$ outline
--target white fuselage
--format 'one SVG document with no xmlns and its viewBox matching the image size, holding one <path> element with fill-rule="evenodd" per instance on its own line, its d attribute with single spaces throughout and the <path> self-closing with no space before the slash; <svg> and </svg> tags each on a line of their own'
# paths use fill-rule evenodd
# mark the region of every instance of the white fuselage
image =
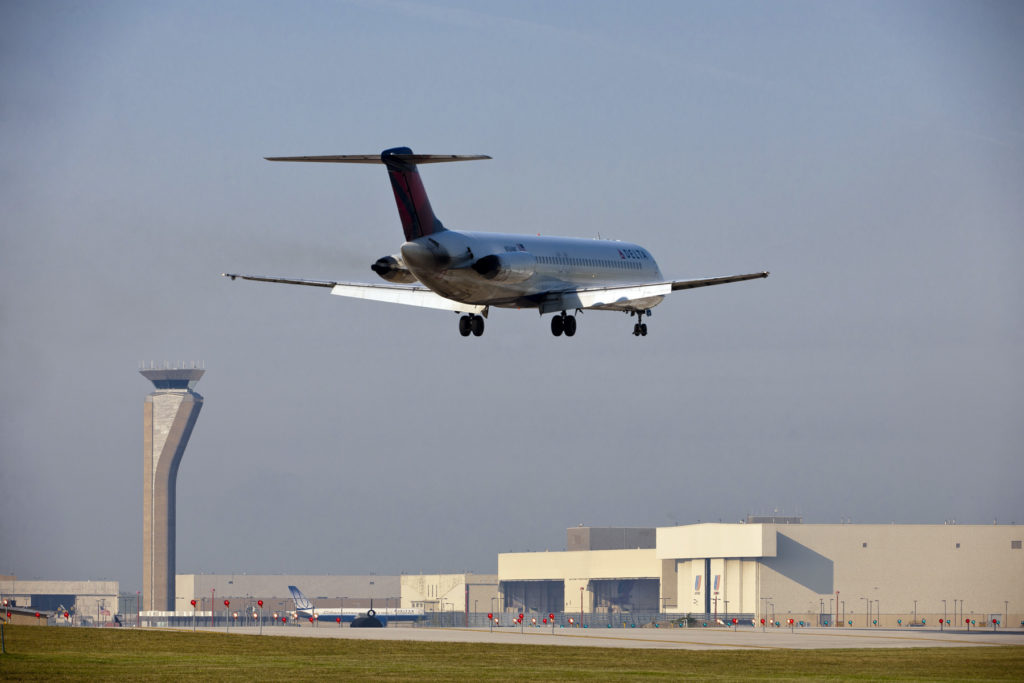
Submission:
<svg viewBox="0 0 1024 683">
<path fill-rule="evenodd" d="M 538 307 L 547 293 L 574 288 L 612 287 L 663 281 L 663 276 L 650 252 L 636 244 L 609 240 L 469 232 L 445 230 L 404 243 L 401 250 L 405 265 L 419 281 L 440 295 L 461 302 L 502 307 Z M 659 296 L 632 302 L 622 310 L 650 308 L 663 298 Z M 497 271 L 481 272 L 481 259 L 492 256 L 491 262 L 506 267 Z"/>
</svg>

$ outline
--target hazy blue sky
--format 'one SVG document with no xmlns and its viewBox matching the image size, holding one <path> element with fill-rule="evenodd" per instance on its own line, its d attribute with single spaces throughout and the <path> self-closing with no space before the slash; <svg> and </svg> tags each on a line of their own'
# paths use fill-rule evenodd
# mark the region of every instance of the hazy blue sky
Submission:
<svg viewBox="0 0 1024 683">
<path fill-rule="evenodd" d="M 131 591 L 141 583 L 142 402 L 151 387 L 136 371 L 140 360 L 203 360 L 208 370 L 197 390 L 207 399 L 178 478 L 178 572 L 340 572 L 495 571 L 497 552 L 564 548 L 564 527 L 732 520 L 776 507 L 812 522 L 1024 522 L 1024 77 L 1024 5 L 1018 2 L 251 2 L 4 2 L 0 7 L 0 207 L 0 571 L 24 578 L 117 578 Z M 436 212 L 449 227 L 628 239 L 652 250 L 666 276 L 682 278 L 771 270 L 770 279 L 675 294 L 655 310 L 648 338 L 636 339 L 624 314 L 586 312 L 575 339 L 555 338 L 534 311 L 494 311 L 484 338 L 462 339 L 451 313 L 340 299 L 314 289 L 227 281 L 221 271 L 373 281 L 368 265 L 403 241 L 387 177 L 380 167 L 270 164 L 264 155 L 373 153 L 398 144 L 426 153 L 484 153 L 493 161 L 426 167 L 422 174 Z"/>
</svg>

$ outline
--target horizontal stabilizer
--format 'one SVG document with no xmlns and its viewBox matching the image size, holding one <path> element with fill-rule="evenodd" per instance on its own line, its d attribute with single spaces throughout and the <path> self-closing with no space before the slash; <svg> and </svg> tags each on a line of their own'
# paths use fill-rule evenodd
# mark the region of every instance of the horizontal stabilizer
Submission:
<svg viewBox="0 0 1024 683">
<path fill-rule="evenodd" d="M 312 156 L 274 157 L 265 157 L 266 160 L 275 161 L 370 164 L 384 164 L 380 153 L 367 155 L 334 155 Z M 421 164 L 492 159 L 486 155 L 441 155 L 419 154 L 390 154 L 388 157 L 411 164 Z"/>
</svg>

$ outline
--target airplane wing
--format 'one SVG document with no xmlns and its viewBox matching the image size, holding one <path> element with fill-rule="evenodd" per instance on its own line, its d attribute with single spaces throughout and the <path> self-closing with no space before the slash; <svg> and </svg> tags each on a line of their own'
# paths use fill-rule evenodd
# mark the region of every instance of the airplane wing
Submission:
<svg viewBox="0 0 1024 683">
<path fill-rule="evenodd" d="M 540 304 L 540 314 L 575 309 L 618 310 L 622 311 L 639 310 L 652 307 L 658 303 L 668 294 L 675 291 L 769 277 L 768 271 L 748 274 L 709 278 L 595 288 L 581 288 L 550 293 Z"/>
<path fill-rule="evenodd" d="M 466 313 L 486 314 L 487 306 L 461 303 L 441 296 L 425 287 L 412 285 L 373 284 L 269 277 L 232 273 L 221 274 L 234 280 L 240 278 L 246 280 L 327 288 L 331 288 L 331 294 L 353 298 L 410 305 L 428 308 Z"/>
</svg>

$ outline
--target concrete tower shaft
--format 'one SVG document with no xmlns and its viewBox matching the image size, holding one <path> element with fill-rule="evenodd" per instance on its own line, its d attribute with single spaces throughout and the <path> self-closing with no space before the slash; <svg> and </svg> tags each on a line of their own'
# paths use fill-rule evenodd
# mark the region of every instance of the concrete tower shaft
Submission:
<svg viewBox="0 0 1024 683">
<path fill-rule="evenodd" d="M 147 396 L 144 403 L 143 572 L 143 587 L 142 608 L 149 611 L 170 611 L 174 609 L 175 573 L 175 518 L 176 478 L 180 462 L 203 404 L 203 397 L 192 390 L 205 371 L 201 369 L 148 369 L 139 372 L 152 382 L 157 390 Z"/>
</svg>

